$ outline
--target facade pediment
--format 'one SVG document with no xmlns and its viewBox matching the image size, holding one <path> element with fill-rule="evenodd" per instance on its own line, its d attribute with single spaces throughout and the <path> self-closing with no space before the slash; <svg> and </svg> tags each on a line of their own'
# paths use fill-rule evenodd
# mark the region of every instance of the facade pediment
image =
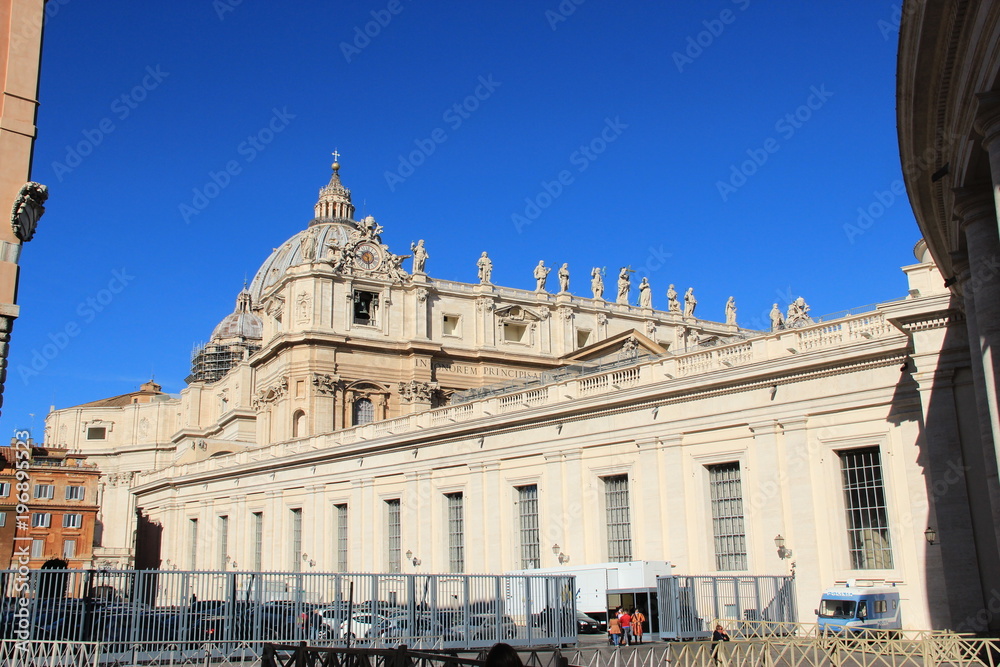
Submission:
<svg viewBox="0 0 1000 667">
<path fill-rule="evenodd" d="M 496 308 L 495 313 L 498 318 L 504 321 L 517 322 L 539 322 L 546 319 L 547 311 L 538 311 L 519 305 L 511 305 Z"/>
<path fill-rule="evenodd" d="M 573 353 L 562 358 L 567 361 L 590 361 L 615 356 L 619 356 L 624 353 L 633 356 L 642 356 L 646 355 L 661 356 L 667 354 L 667 348 L 657 343 L 635 329 L 620 333 L 607 339 L 580 349 Z"/>
</svg>

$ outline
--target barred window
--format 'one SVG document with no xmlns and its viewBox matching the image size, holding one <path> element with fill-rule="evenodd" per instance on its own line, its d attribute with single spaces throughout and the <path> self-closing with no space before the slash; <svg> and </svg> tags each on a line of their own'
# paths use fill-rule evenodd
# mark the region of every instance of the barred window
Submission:
<svg viewBox="0 0 1000 667">
<path fill-rule="evenodd" d="M 254 542 L 253 561 L 253 569 L 258 572 L 262 570 L 262 554 L 263 532 L 263 512 L 255 512 L 252 514 Z"/>
<path fill-rule="evenodd" d="M 741 571 L 747 569 L 746 546 L 740 466 L 738 462 L 708 466 L 716 569 L 720 571 Z"/>
<path fill-rule="evenodd" d="M 337 570 L 341 572 L 347 571 L 348 555 L 348 504 L 335 504 L 336 516 L 336 536 Z"/>
<path fill-rule="evenodd" d="M 292 559 L 292 571 L 299 572 L 302 568 L 302 508 L 293 508 L 291 512 L 292 525 L 291 529 Z"/>
<path fill-rule="evenodd" d="M 51 526 L 51 513 L 33 513 L 31 516 L 31 523 L 32 527 L 38 527 L 47 528 Z"/>
<path fill-rule="evenodd" d="M 608 547 L 608 560 L 612 562 L 624 562 L 632 560 L 628 475 L 617 475 L 603 478 L 605 485 L 605 495 Z"/>
<path fill-rule="evenodd" d="M 227 568 L 228 546 L 229 524 L 229 517 L 226 515 L 221 515 L 218 517 L 219 525 L 219 551 L 218 555 L 219 563 L 219 568 L 223 570 Z"/>
<path fill-rule="evenodd" d="M 852 569 L 887 569 L 893 566 L 888 518 L 878 446 L 840 452 L 847 523 L 849 550 Z"/>
<path fill-rule="evenodd" d="M 63 528 L 81 528 L 83 521 L 83 515 L 78 513 L 63 514 Z"/>
<path fill-rule="evenodd" d="M 367 398 L 359 398 L 354 402 L 353 409 L 353 425 L 363 425 L 374 421 L 374 406 L 371 400 Z"/>
<path fill-rule="evenodd" d="M 400 534 L 400 499 L 390 499 L 385 501 L 387 513 L 387 549 L 388 571 L 393 573 L 401 571 Z"/>
<path fill-rule="evenodd" d="M 534 569 L 540 567 L 540 544 L 538 518 L 538 496 L 537 485 L 517 487 L 519 520 L 521 569 Z"/>
<path fill-rule="evenodd" d="M 198 532 L 198 519 L 192 517 L 189 524 L 189 558 L 190 568 L 194 571 L 197 567 Z"/>
<path fill-rule="evenodd" d="M 449 563 L 451 573 L 464 573 L 464 499 L 462 493 L 446 494 L 448 517 Z"/>
</svg>

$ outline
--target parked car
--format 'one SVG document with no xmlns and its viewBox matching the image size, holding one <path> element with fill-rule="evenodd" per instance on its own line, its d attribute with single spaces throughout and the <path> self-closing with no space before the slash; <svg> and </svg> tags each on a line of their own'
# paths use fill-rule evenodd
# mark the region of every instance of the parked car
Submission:
<svg viewBox="0 0 1000 667">
<path fill-rule="evenodd" d="M 384 616 L 376 615 L 366 612 L 355 613 L 348 619 L 346 619 L 341 623 L 339 637 L 352 639 L 357 638 L 364 638 L 371 637 L 373 628 L 379 624 L 387 620 Z"/>
<path fill-rule="evenodd" d="M 604 624 L 582 612 L 577 611 L 576 616 L 578 633 L 583 634 L 596 634 L 604 631 Z"/>
<path fill-rule="evenodd" d="M 499 632 L 497 626 L 497 616 L 492 613 L 481 613 L 472 615 L 452 625 L 445 637 L 448 641 L 483 640 L 497 641 L 501 639 L 511 639 L 517 637 L 518 629 L 516 623 L 507 614 L 501 617 Z"/>
<path fill-rule="evenodd" d="M 372 635 L 383 638 L 389 638 L 444 637 L 446 628 L 439 622 L 428 616 L 418 616 L 412 624 L 408 616 L 398 616 L 383 621 L 376 626 Z"/>
</svg>

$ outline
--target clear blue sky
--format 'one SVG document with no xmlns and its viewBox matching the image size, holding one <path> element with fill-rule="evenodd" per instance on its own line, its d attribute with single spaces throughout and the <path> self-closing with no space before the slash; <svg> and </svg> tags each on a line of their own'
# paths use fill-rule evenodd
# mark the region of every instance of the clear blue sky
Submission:
<svg viewBox="0 0 1000 667">
<path fill-rule="evenodd" d="M 854 0 L 837 3 L 747 0 L 658 3 L 555 0 L 512 3 L 452 3 L 402 0 L 335 3 L 326 1 L 184 0 L 165 2 L 49 0 L 33 178 L 51 187 L 47 213 L 22 255 L 20 314 L 14 329 L 2 421 L 6 428 L 41 427 L 47 411 L 133 390 L 152 373 L 169 393 L 183 389 L 193 343 L 205 340 L 272 249 L 307 225 L 336 147 L 359 212 L 375 215 L 391 248 L 403 255 L 413 239 L 426 238 L 431 276 L 473 282 L 480 251 L 490 251 L 495 283 L 531 289 L 533 265 L 570 263 L 573 292 L 587 296 L 589 267 L 630 265 L 651 279 L 654 307 L 665 308 L 667 286 L 695 287 L 700 318 L 723 320 L 726 297 L 735 295 L 741 325 L 761 327 L 772 304 L 802 295 L 817 315 L 905 296 L 904 266 L 919 235 L 907 201 L 890 190 L 901 177 L 895 128 L 895 3 Z M 877 214 L 852 234 L 860 206 Z"/>
</svg>

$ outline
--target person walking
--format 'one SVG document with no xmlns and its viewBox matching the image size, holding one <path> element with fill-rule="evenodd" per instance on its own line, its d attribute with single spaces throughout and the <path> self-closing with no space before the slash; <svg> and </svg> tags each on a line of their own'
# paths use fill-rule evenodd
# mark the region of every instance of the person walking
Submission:
<svg viewBox="0 0 1000 667">
<path fill-rule="evenodd" d="M 622 632 L 622 643 L 630 646 L 632 642 L 631 627 L 632 620 L 631 616 L 626 609 L 618 618 Z"/>
<path fill-rule="evenodd" d="M 610 636 L 612 645 L 617 648 L 620 644 L 621 641 L 622 627 L 618 618 L 613 611 L 609 612 L 608 625 L 608 632 Z"/>
<path fill-rule="evenodd" d="M 631 616 L 631 627 L 632 637 L 636 640 L 638 644 L 642 644 L 643 630 L 643 624 L 647 619 L 640 609 L 633 609 Z"/>
</svg>

